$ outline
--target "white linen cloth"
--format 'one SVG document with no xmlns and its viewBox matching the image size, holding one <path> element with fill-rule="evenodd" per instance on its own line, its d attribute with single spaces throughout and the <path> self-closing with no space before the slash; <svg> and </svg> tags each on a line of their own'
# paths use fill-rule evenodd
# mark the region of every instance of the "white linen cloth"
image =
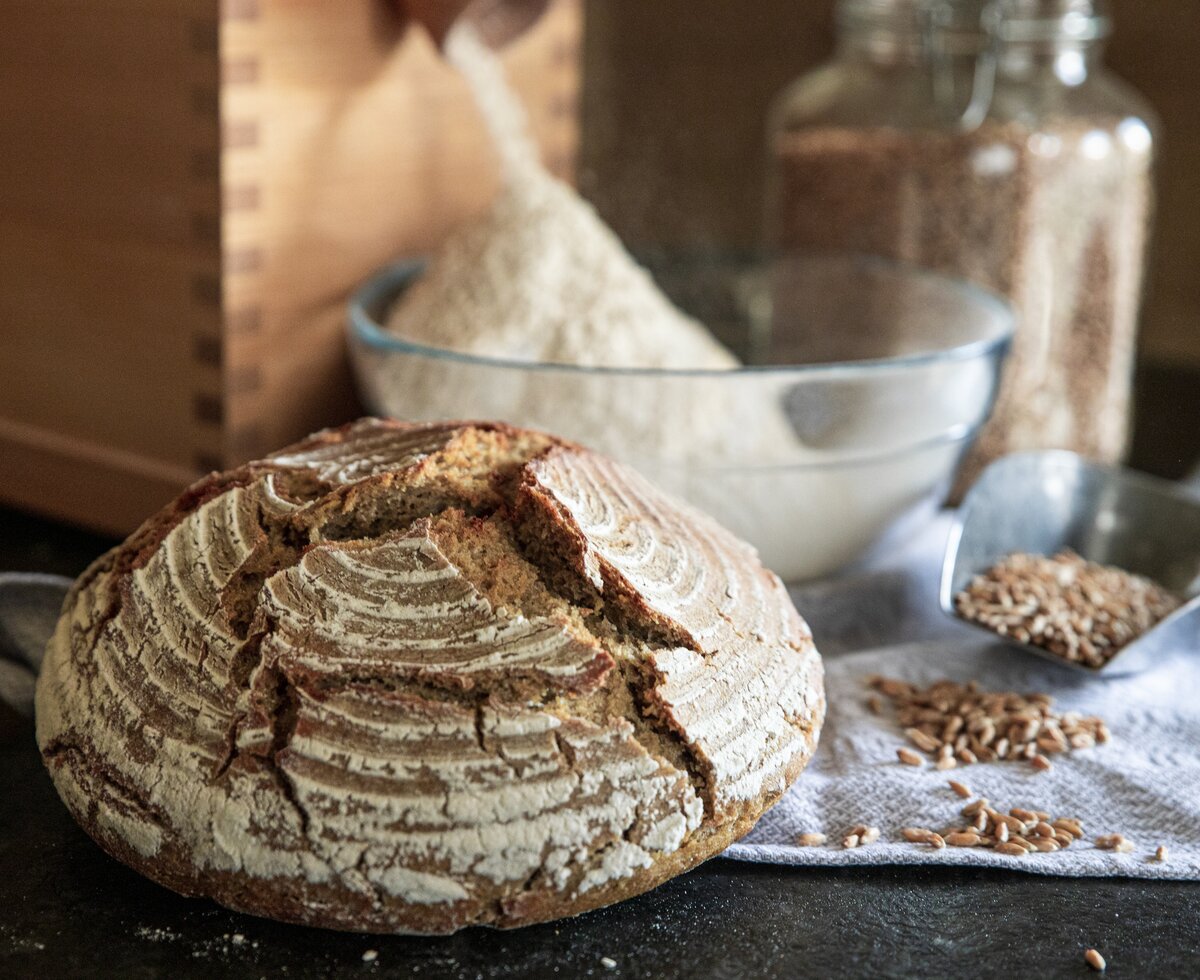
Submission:
<svg viewBox="0 0 1200 980">
<path fill-rule="evenodd" d="M 892 864 L 987 865 L 1043 874 L 1200 879 L 1200 650 L 1182 650 L 1150 671 L 1127 678 L 1093 678 L 993 642 L 978 631 L 949 620 L 937 609 L 937 578 L 948 525 L 941 520 L 887 567 L 835 582 L 792 589 L 793 599 L 812 627 L 826 665 L 828 713 L 816 756 L 796 784 L 742 841 L 730 847 L 724 855 L 739 860 L 813 866 Z M 945 676 L 961 682 L 975 678 L 986 690 L 1044 692 L 1055 697 L 1054 710 L 1099 715 L 1112 731 L 1112 741 L 1102 746 L 1052 756 L 1052 770 L 1040 773 L 1023 761 L 967 765 L 943 772 L 898 764 L 896 749 L 908 744 L 885 697 L 882 716 L 867 711 L 864 677 L 878 673 L 925 686 Z M 947 787 L 953 777 L 1004 810 L 1016 806 L 1082 819 L 1086 838 L 1059 852 L 1012 858 L 984 848 L 932 848 L 903 841 L 901 828 L 963 826 L 963 801 Z M 840 840 L 859 823 L 879 827 L 882 839 L 866 847 L 843 849 Z M 1098 849 L 1089 841 L 1107 833 L 1121 833 L 1135 845 L 1131 853 Z M 826 833 L 829 842 L 819 847 L 796 847 L 796 835 L 807 832 Z M 1166 862 L 1152 860 L 1160 844 L 1169 850 Z"/>
</svg>

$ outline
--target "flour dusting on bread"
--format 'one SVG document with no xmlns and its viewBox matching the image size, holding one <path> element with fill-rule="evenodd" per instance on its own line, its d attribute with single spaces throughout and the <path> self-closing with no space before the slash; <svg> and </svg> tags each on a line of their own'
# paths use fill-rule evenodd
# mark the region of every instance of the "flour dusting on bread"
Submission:
<svg viewBox="0 0 1200 980">
<path fill-rule="evenodd" d="M 494 424 L 409 425 L 366 420 L 316 435 L 273 457 L 203 480 L 86 572 L 69 595 L 38 686 L 38 740 L 59 793 L 82 826 L 111 854 L 171 888 L 284 920 L 363 931 L 442 932 L 477 923 L 511 926 L 567 915 L 638 893 L 718 852 L 746 831 L 797 775 L 814 749 L 824 709 L 819 656 L 779 580 L 761 568 L 752 550 L 696 511 L 670 500 L 629 469 L 549 436 Z"/>
</svg>

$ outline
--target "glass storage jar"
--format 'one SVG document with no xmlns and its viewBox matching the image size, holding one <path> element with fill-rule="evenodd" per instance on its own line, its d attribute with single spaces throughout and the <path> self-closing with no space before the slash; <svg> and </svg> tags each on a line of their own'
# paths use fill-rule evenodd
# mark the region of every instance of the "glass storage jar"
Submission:
<svg viewBox="0 0 1200 980">
<path fill-rule="evenodd" d="M 1117 462 L 1126 451 L 1137 318 L 1152 197 L 1151 176 L 1155 124 L 1144 100 L 1100 64 L 1109 22 L 1102 0 L 841 0 L 836 56 L 783 91 L 771 112 L 768 240 L 780 250 L 850 250 L 900 259 L 972 280 L 1010 298 L 1019 314 L 1018 331 L 994 413 L 963 470 L 963 485 L 989 460 L 1012 450 L 1065 447 L 1102 460 Z M 773 329 L 785 333 L 804 328 L 777 315 Z"/>
</svg>

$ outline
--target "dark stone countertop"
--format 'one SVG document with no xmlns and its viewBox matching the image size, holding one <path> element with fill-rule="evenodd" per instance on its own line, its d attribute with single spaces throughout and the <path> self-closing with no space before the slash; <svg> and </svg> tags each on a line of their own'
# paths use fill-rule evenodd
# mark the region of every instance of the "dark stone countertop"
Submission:
<svg viewBox="0 0 1200 980">
<path fill-rule="evenodd" d="M 1082 952 L 1091 945 L 1105 953 L 1111 975 L 1185 977 L 1200 971 L 1200 883 L 1054 878 L 1002 871 L 925 868 L 795 869 L 750 865 L 718 859 L 644 896 L 570 920 L 508 932 L 474 929 L 446 938 L 371 937 L 287 926 L 226 911 L 207 901 L 180 898 L 107 858 L 74 824 L 56 797 L 33 745 L 31 727 L 11 720 L 0 726 L 0 770 L 4 781 L 0 823 L 0 976 L 71 978 L 362 977 L 498 978 L 605 977 L 621 978 L 922 977 L 1087 977 Z M 367 949 L 379 953 L 373 965 L 362 962 Z"/>
<path fill-rule="evenodd" d="M 0 977 L 30 978 L 404 977 L 499 978 L 516 977 L 710 978 L 835 977 L 1088 977 L 1082 951 L 1093 946 L 1107 956 L 1109 976 L 1177 978 L 1200 975 L 1200 883 L 1046 877 L 991 870 L 935 868 L 801 869 L 749 865 L 718 859 L 639 898 L 567 921 L 505 933 L 475 928 L 448 938 L 370 937 L 286 926 L 226 911 L 205 900 L 185 900 L 139 877 L 106 856 L 76 827 L 58 800 L 34 748 L 32 727 L 0 708 Z M 1145 468 L 1176 477 L 1197 457 L 1200 427 L 1181 424 L 1200 404 L 1195 378 L 1159 380 L 1141 415 L 1134 459 Z M 76 573 L 110 543 L 91 535 L 0 509 L 0 569 Z M 362 961 L 367 950 L 378 952 L 372 964 Z M 1167 420 L 1177 436 L 1163 439 Z"/>
</svg>

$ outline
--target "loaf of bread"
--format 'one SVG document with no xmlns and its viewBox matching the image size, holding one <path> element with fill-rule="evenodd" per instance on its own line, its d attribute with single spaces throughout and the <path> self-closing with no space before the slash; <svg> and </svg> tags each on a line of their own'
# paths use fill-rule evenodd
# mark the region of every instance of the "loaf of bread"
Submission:
<svg viewBox="0 0 1200 980">
<path fill-rule="evenodd" d="M 745 545 L 702 514 L 663 495 L 633 471 L 551 436 L 495 424 L 412 425 L 368 419 L 316 435 L 263 461 L 203 479 L 83 574 L 68 597 L 37 686 L 37 736 L 58 793 L 80 824 L 111 855 L 171 889 L 279 920 L 358 931 L 444 933 L 471 924 L 514 926 L 565 916 L 640 893 L 712 856 L 745 833 L 797 777 L 814 750 L 824 711 L 821 661 L 783 586 Z"/>
</svg>

